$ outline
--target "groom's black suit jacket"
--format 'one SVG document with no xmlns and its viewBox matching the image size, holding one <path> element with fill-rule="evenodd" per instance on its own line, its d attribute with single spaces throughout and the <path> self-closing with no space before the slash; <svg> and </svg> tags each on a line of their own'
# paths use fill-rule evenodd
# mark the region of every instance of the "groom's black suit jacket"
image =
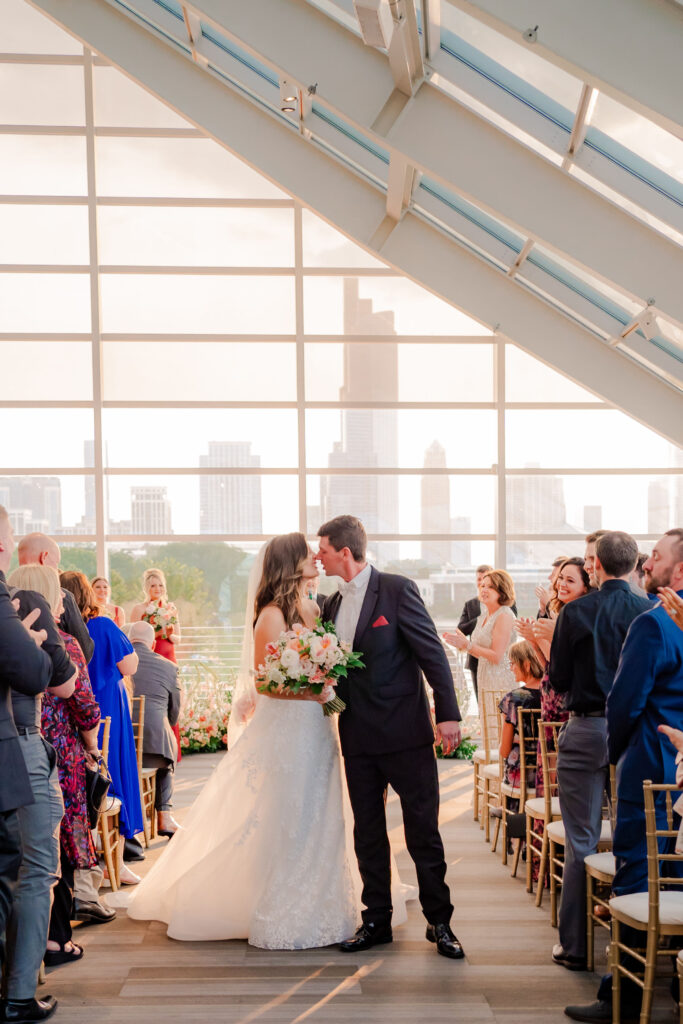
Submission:
<svg viewBox="0 0 683 1024">
<path fill-rule="evenodd" d="M 353 650 L 362 653 L 365 669 L 349 670 L 348 678 L 340 680 L 336 693 L 348 704 L 339 721 L 341 747 L 345 757 L 363 754 L 386 754 L 407 750 L 434 743 L 434 734 L 427 696 L 423 683 L 423 672 L 434 693 L 436 722 L 461 720 L 449 664 L 433 623 L 413 582 L 404 576 L 379 572 L 372 568 L 353 643 Z M 335 621 L 342 596 L 337 592 L 326 600 L 323 612 L 323 621 Z"/>
</svg>

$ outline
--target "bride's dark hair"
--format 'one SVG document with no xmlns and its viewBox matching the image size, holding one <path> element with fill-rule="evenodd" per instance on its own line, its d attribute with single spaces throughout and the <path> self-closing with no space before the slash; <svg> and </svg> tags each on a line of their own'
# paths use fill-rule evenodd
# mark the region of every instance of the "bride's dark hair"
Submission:
<svg viewBox="0 0 683 1024">
<path fill-rule="evenodd" d="M 254 613 L 254 625 L 263 609 L 269 604 L 275 604 L 282 612 L 288 629 L 301 618 L 300 600 L 301 594 L 300 586 L 303 575 L 302 566 L 309 553 L 308 545 L 303 533 L 295 532 L 274 537 L 268 544 L 264 553 L 263 571 L 256 595 Z"/>
</svg>

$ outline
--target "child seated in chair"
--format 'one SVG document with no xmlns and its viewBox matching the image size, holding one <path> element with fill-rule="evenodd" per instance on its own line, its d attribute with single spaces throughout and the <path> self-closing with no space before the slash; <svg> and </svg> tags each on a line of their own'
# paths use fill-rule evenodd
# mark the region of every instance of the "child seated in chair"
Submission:
<svg viewBox="0 0 683 1024">
<path fill-rule="evenodd" d="M 518 641 L 509 648 L 508 655 L 515 678 L 520 686 L 508 692 L 500 701 L 499 708 L 505 720 L 502 730 L 499 751 L 504 763 L 504 782 L 514 787 L 518 787 L 520 783 L 520 738 L 518 733 L 519 709 L 541 709 L 541 683 L 544 673 L 544 669 L 533 646 L 527 641 Z M 527 787 L 533 789 L 536 783 L 536 760 L 535 756 L 527 762 Z M 524 729 L 533 729 L 533 722 L 531 717 L 524 719 Z M 510 810 L 516 810 L 511 800 L 508 805 Z"/>
</svg>

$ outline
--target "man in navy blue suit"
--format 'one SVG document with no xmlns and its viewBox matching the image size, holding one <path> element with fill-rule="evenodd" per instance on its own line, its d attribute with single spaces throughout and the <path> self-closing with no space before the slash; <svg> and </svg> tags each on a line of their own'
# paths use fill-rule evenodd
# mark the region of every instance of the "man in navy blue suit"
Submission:
<svg viewBox="0 0 683 1024">
<path fill-rule="evenodd" d="M 657 730 L 661 723 L 683 730 L 683 632 L 657 601 L 652 607 L 633 620 L 623 646 L 617 672 L 606 703 L 609 761 L 617 765 L 618 804 L 613 849 L 618 864 L 612 894 L 619 895 L 647 891 L 647 859 L 643 781 L 648 779 L 656 783 L 674 783 L 676 779 L 676 751 L 665 735 Z M 652 554 L 643 567 L 647 594 L 655 597 L 660 587 L 670 587 L 683 596 L 683 528 L 669 530 L 656 544 Z M 579 1021 L 611 1021 L 611 976 L 606 976 L 601 983 L 597 1002 L 586 1006 L 566 1007 L 568 1016 Z M 635 1016 L 641 999 L 641 989 L 626 979 L 622 979 L 622 1005 L 630 1007 Z M 655 795 L 659 827 L 665 828 L 665 793 Z"/>
<path fill-rule="evenodd" d="M 379 572 L 366 563 L 366 534 L 362 523 L 354 516 L 339 516 L 320 527 L 318 556 L 327 574 L 342 577 L 338 592 L 326 600 L 322 617 L 335 622 L 338 636 L 362 653 L 365 668 L 351 670 L 347 679 L 340 680 L 336 690 L 347 706 L 339 720 L 340 738 L 354 820 L 354 842 L 363 884 L 363 923 L 354 937 L 341 944 L 341 951 L 355 953 L 392 940 L 391 866 L 385 814 L 386 789 L 390 784 L 401 800 L 407 848 L 416 866 L 422 910 L 428 922 L 426 937 L 445 958 L 461 959 L 465 952 L 449 926 L 452 912 L 443 845 L 438 828 L 439 788 L 434 749 L 434 732 L 422 675 L 433 689 L 438 738 L 447 754 L 460 744 L 460 714 L 445 650 L 414 583 L 404 576 Z"/>
</svg>

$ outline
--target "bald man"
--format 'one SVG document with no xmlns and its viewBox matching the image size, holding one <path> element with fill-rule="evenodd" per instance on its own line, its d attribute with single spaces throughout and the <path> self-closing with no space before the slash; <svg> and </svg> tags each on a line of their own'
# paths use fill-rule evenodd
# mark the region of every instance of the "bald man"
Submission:
<svg viewBox="0 0 683 1024">
<path fill-rule="evenodd" d="M 58 544 L 50 537 L 42 533 L 35 532 L 25 536 L 20 540 L 17 548 L 19 565 L 36 564 L 45 565 L 59 571 L 61 553 Z M 62 589 L 64 612 L 59 622 L 60 628 L 78 641 L 87 662 L 91 660 L 94 650 L 94 643 L 86 627 L 73 595 L 68 591 Z"/>
</svg>

